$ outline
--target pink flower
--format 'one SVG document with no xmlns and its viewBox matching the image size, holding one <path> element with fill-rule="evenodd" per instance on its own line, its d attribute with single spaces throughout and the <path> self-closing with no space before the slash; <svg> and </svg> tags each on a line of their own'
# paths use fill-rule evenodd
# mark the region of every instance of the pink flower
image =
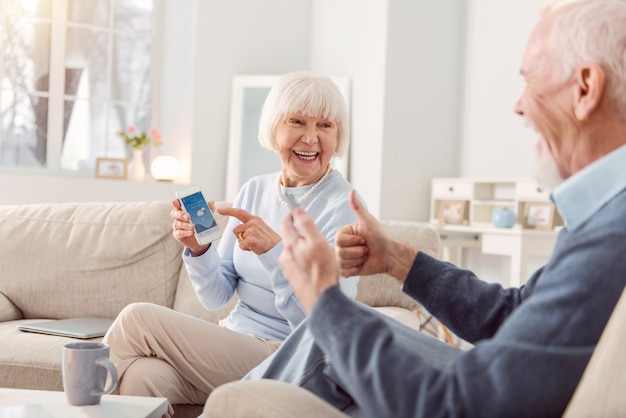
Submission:
<svg viewBox="0 0 626 418">
<path fill-rule="evenodd" d="M 125 131 L 117 131 L 117 135 L 123 139 L 125 143 L 131 146 L 136 149 L 142 149 L 144 146 L 152 144 L 154 146 L 158 146 L 162 144 L 162 138 L 160 133 L 154 128 L 150 129 L 147 133 L 138 130 L 136 126 L 130 124 Z"/>
<path fill-rule="evenodd" d="M 152 140 L 154 144 L 155 145 L 159 145 L 162 143 L 162 139 L 161 135 L 157 130 L 153 128 L 148 132 L 148 135 Z"/>
</svg>

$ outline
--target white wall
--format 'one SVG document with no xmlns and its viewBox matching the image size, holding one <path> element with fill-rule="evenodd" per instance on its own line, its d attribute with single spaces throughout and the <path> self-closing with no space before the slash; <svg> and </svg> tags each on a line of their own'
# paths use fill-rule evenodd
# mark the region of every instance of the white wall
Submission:
<svg viewBox="0 0 626 418">
<path fill-rule="evenodd" d="M 465 0 L 440 0 L 434 1 L 390 0 L 386 68 L 385 114 L 384 119 L 382 188 L 380 217 L 386 219 L 417 220 L 426 221 L 429 217 L 430 178 L 460 175 L 459 164 L 461 105 L 465 23 Z"/>
<path fill-rule="evenodd" d="M 416 2 L 412 0 L 356 0 L 350 1 L 314 0 L 312 17 L 311 68 L 315 71 L 349 76 L 352 80 L 352 134 L 350 180 L 366 201 L 371 212 L 382 219 L 427 220 L 429 208 L 430 178 L 436 176 L 452 176 L 459 173 L 458 154 L 461 126 L 460 120 L 465 14 L 463 0 L 440 0 L 436 2 Z"/>
<path fill-rule="evenodd" d="M 468 6 L 466 62 L 461 162 L 462 166 L 461 175 L 467 177 L 528 177 L 531 151 L 535 136 L 531 129 L 524 126 L 522 118 L 514 113 L 513 107 L 523 88 L 523 79 L 520 73 L 522 57 L 527 39 L 538 18 L 538 12 L 544 0 L 528 0 L 524 1 L 470 0 Z"/>
<path fill-rule="evenodd" d="M 181 165 L 181 174 L 177 181 L 181 183 L 189 183 L 191 179 L 191 163 L 193 132 L 193 106 L 194 86 L 193 81 L 195 61 L 195 34 L 197 30 L 197 19 L 196 0 L 179 0 L 175 2 L 161 0 L 160 26 L 161 30 L 156 37 L 161 44 L 157 61 L 157 67 L 161 70 L 155 75 L 156 95 L 157 99 L 154 126 L 158 126 L 164 139 L 163 144 L 159 149 L 162 154 L 175 156 Z"/>
</svg>

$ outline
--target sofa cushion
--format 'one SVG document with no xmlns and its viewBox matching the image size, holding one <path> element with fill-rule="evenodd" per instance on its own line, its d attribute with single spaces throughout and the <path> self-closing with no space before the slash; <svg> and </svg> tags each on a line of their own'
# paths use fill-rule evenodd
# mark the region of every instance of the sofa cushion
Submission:
<svg viewBox="0 0 626 418">
<path fill-rule="evenodd" d="M 0 322 L 9 321 L 19 319 L 23 317 L 21 312 L 10 299 L 5 296 L 4 294 L 0 293 Z"/>
<path fill-rule="evenodd" d="M 22 312 L 24 318 L 63 318 L 81 316 L 98 316 L 114 318 L 128 303 L 144 301 L 172 307 L 182 261 L 180 255 L 183 247 L 171 236 L 170 204 L 166 202 L 139 202 L 135 203 L 71 203 L 7 206 L 0 206 L 0 259 L 13 261 L 3 266 L 0 276 L 0 292 Z"/>
</svg>

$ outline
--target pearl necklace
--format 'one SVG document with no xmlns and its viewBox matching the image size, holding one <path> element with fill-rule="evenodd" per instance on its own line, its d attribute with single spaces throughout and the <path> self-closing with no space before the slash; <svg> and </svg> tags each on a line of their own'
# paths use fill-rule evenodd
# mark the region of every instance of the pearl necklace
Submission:
<svg viewBox="0 0 626 418">
<path fill-rule="evenodd" d="M 312 193 L 325 179 L 332 170 L 330 163 L 325 173 L 319 181 L 317 182 L 308 190 L 301 196 L 295 200 L 288 195 L 289 202 L 286 201 L 281 191 L 281 180 L 279 174 L 278 180 L 276 186 L 276 195 L 280 203 L 289 208 L 294 210 L 294 202 L 296 207 L 306 200 Z"/>
</svg>

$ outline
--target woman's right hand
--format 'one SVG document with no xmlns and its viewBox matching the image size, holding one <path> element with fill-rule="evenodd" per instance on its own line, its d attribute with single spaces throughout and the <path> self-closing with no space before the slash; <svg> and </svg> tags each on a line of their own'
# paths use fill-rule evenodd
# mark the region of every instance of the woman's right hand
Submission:
<svg viewBox="0 0 626 418">
<path fill-rule="evenodd" d="M 203 245 L 199 244 L 195 236 L 194 226 L 190 219 L 190 215 L 182 209 L 181 203 L 178 199 L 171 200 L 173 208 L 169 214 L 173 221 L 172 226 L 173 231 L 172 233 L 174 238 L 190 250 L 192 256 L 198 256 L 204 254 L 209 248 L 211 244 Z M 213 211 L 213 205 L 209 202 L 210 209 Z"/>
</svg>

